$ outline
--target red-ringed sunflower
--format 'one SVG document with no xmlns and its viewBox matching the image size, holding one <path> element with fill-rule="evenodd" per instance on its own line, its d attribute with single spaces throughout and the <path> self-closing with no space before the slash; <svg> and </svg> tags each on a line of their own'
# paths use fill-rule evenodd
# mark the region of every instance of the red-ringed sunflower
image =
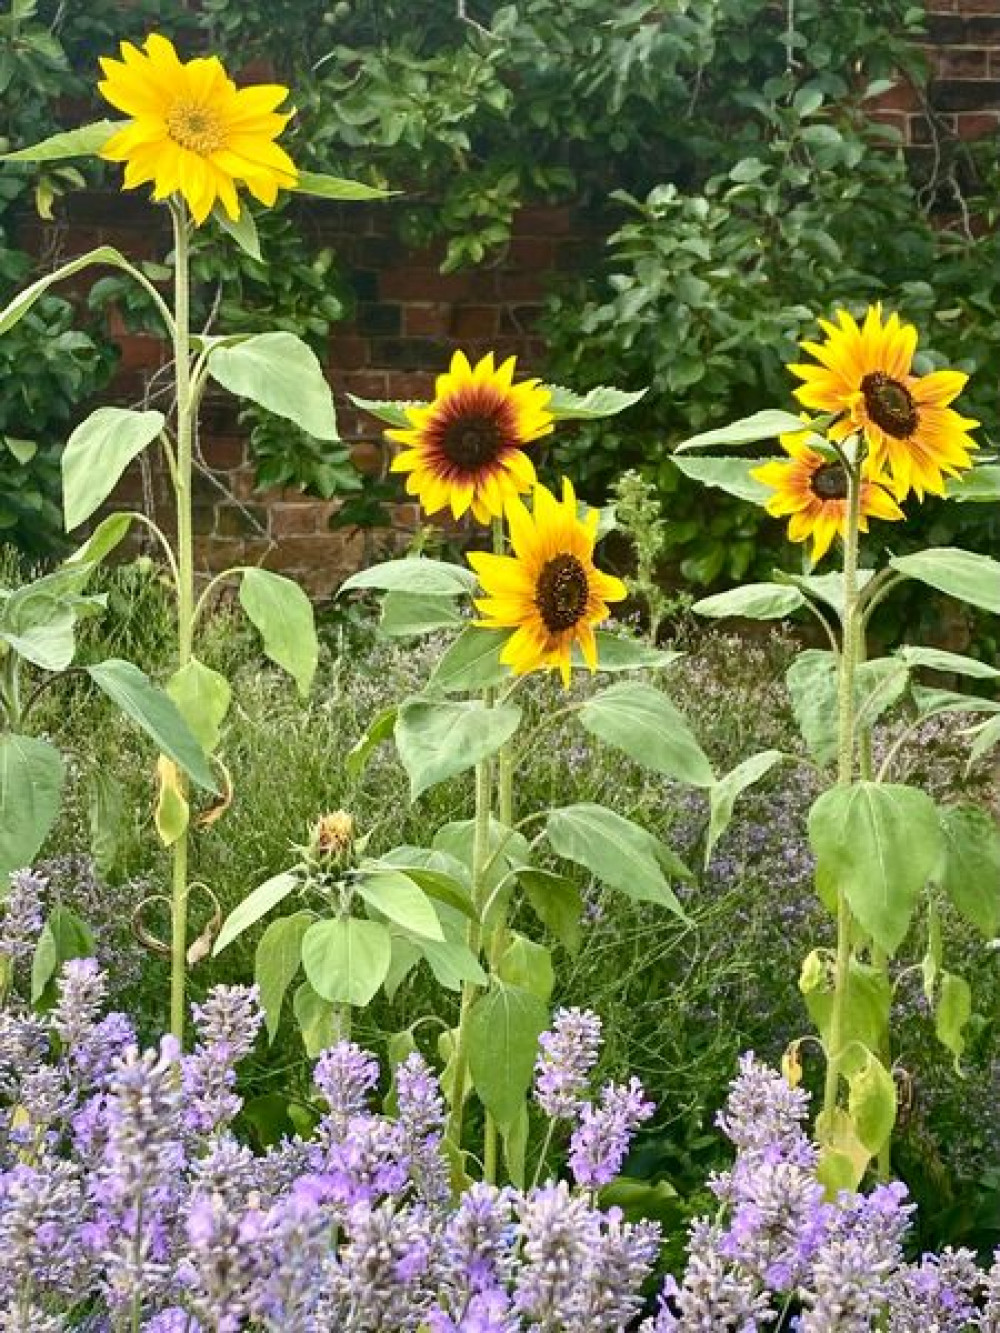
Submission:
<svg viewBox="0 0 1000 1333">
<path fill-rule="evenodd" d="M 789 456 L 787 460 L 773 460 L 751 470 L 751 476 L 774 490 L 765 507 L 775 517 L 789 517 L 788 538 L 796 542 L 812 541 L 812 559 L 815 564 L 827 553 L 836 535 L 843 538 L 847 524 L 848 477 L 843 464 L 837 459 L 830 459 L 808 444 L 809 433 L 784 434 L 779 441 Z M 873 458 L 869 457 L 863 465 L 860 504 L 860 529 L 867 533 L 870 516 L 890 521 L 902 520 L 905 516 L 875 470 Z"/>
<path fill-rule="evenodd" d="M 470 510 L 480 523 L 502 515 L 506 500 L 530 490 L 536 479 L 534 466 L 523 447 L 553 430 L 553 417 L 548 410 L 551 394 L 534 379 L 514 384 L 515 357 L 495 367 L 492 353 L 473 366 L 461 351 L 456 351 L 448 372 L 437 377 L 434 400 L 428 405 L 407 407 L 408 429 L 389 429 L 386 436 L 407 447 L 397 454 L 390 467 L 396 472 L 407 473 L 406 491 L 416 497 L 429 515 L 449 507 L 455 519 Z"/>
<path fill-rule="evenodd" d="M 104 57 L 100 62 L 105 78 L 97 85 L 108 102 L 133 118 L 100 149 L 103 158 L 125 163 L 124 188 L 133 188 L 152 181 L 156 201 L 179 193 L 184 198 L 197 224 L 204 223 L 218 200 L 233 221 L 241 214 L 236 185 L 243 182 L 258 202 L 273 206 L 279 188 L 294 188 L 299 178 L 290 156 L 274 142 L 291 117 L 276 110 L 288 97 L 288 89 L 279 85 L 259 85 L 238 89 L 215 56 L 182 62 L 169 39 L 155 34 L 146 38 L 143 50 L 124 40 L 120 45 L 121 60 Z"/>
<path fill-rule="evenodd" d="M 967 433 L 979 424 L 949 407 L 967 383 L 968 376 L 955 370 L 940 370 L 918 377 L 911 374 L 918 332 L 893 313 L 883 322 L 881 304 L 870 307 L 861 326 L 846 310 L 837 311 L 835 323 L 819 320 L 825 339 L 822 343 L 804 342 L 801 347 L 819 364 L 790 364 L 788 369 L 804 382 L 794 392 L 804 407 L 840 417 L 829 429 L 830 437 L 838 441 L 857 431 L 863 432 L 876 468 L 889 473 L 894 494 L 901 501 L 912 489 L 922 501 L 925 492 L 944 495 L 946 476 L 954 476 L 972 465 L 971 453 L 977 446 Z"/>
<path fill-rule="evenodd" d="M 513 630 L 501 653 L 501 660 L 519 675 L 542 669 L 559 669 L 564 685 L 570 684 L 573 646 L 578 645 L 585 663 L 593 671 L 598 663 L 594 628 L 610 615 L 608 603 L 623 600 L 627 591 L 622 581 L 595 568 L 593 557 L 598 521 L 598 511 L 588 510 L 581 520 L 572 484 L 564 478 L 561 502 L 542 484 L 535 484 L 531 513 L 517 495 L 507 503 L 506 514 L 513 555 L 470 553 L 467 559 L 477 573 L 484 596 L 476 600 L 482 627 Z"/>
</svg>

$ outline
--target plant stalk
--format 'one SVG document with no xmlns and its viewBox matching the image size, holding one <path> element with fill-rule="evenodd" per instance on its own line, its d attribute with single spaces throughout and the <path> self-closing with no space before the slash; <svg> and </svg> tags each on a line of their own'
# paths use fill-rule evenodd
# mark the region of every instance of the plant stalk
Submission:
<svg viewBox="0 0 1000 1333">
<path fill-rule="evenodd" d="M 175 198 L 170 201 L 175 250 L 175 299 L 173 342 L 176 400 L 176 475 L 174 480 L 177 528 L 177 614 L 178 668 L 182 668 L 191 660 L 194 622 L 194 562 L 192 520 L 192 466 L 195 405 L 190 376 L 190 290 L 187 212 L 184 204 Z M 172 1034 L 183 1044 L 186 1010 L 186 968 L 188 889 L 188 832 L 186 828 L 173 847 L 171 911 L 171 978 L 170 1025 Z M 188 786 L 185 774 L 177 773 L 181 797 L 187 800 Z"/>
</svg>

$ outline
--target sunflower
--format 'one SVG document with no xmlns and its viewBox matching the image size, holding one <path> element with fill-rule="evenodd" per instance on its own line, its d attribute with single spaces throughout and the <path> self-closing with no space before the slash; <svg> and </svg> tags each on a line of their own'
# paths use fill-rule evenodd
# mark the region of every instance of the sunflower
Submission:
<svg viewBox="0 0 1000 1333">
<path fill-rule="evenodd" d="M 861 327 L 846 310 L 837 312 L 837 323 L 818 321 L 827 339 L 822 343 L 804 342 L 801 347 L 819 364 L 792 364 L 787 368 L 804 382 L 794 393 L 805 407 L 841 417 L 830 428 L 831 439 L 842 440 L 854 432 L 863 431 L 877 470 L 889 472 L 895 497 L 902 500 L 912 489 L 922 501 L 925 492 L 944 495 L 946 474 L 953 476 L 973 464 L 969 453 L 977 447 L 967 432 L 980 423 L 960 415 L 949 406 L 966 385 L 968 376 L 953 370 L 941 370 L 917 378 L 910 372 L 918 338 L 916 329 L 892 313 L 883 324 L 881 305 L 871 306 Z"/>
<path fill-rule="evenodd" d="M 770 461 L 751 470 L 751 476 L 775 491 L 764 506 L 774 517 L 789 517 L 788 538 L 796 543 L 812 539 L 812 559 L 815 564 L 827 553 L 835 536 L 844 537 L 847 524 L 848 477 L 842 462 L 826 457 L 808 444 L 809 432 L 784 434 L 779 441 L 790 458 Z M 878 476 L 873 458 L 865 459 L 861 486 L 860 529 L 867 533 L 869 517 L 893 521 L 903 520 L 903 513 Z"/>
<path fill-rule="evenodd" d="M 598 522 L 597 510 L 589 510 L 581 521 L 572 484 L 564 478 L 561 502 L 542 484 L 535 484 L 531 514 L 517 495 L 508 501 L 506 512 L 513 556 L 474 552 L 467 557 L 477 574 L 485 596 L 476 600 L 481 626 L 514 630 L 501 652 L 501 660 L 519 675 L 539 669 L 559 668 L 565 686 L 570 683 L 572 647 L 576 644 L 592 672 L 597 666 L 597 646 L 593 628 L 609 616 L 608 603 L 625 599 L 626 589 L 620 579 L 600 572 L 592 562 Z"/>
<path fill-rule="evenodd" d="M 129 189 L 151 181 L 157 201 L 179 192 L 186 201 L 197 225 L 204 222 L 218 200 L 233 221 L 241 214 L 235 184 L 242 181 L 259 202 L 273 206 L 279 188 L 294 188 L 298 179 L 296 168 L 286 153 L 273 142 L 291 117 L 275 110 L 288 97 L 288 89 L 279 85 L 259 85 L 238 90 L 215 56 L 182 63 L 169 39 L 150 34 L 141 50 L 125 40 L 121 44 L 121 61 L 103 57 L 100 62 L 105 78 L 97 85 L 107 101 L 133 118 L 100 149 L 103 158 L 125 163 L 124 186 Z"/>
<path fill-rule="evenodd" d="M 471 508 L 474 518 L 484 523 L 503 514 L 505 501 L 529 490 L 536 480 L 534 465 L 522 447 L 553 430 L 553 418 L 548 409 L 551 394 L 534 379 L 514 385 L 515 358 L 511 357 L 495 368 L 492 353 L 473 366 L 461 351 L 455 352 L 448 372 L 437 378 L 433 402 L 404 409 L 411 428 L 386 431 L 388 437 L 407 446 L 392 462 L 392 471 L 408 473 L 406 491 L 417 497 L 429 515 L 448 507 L 456 519 Z"/>
</svg>

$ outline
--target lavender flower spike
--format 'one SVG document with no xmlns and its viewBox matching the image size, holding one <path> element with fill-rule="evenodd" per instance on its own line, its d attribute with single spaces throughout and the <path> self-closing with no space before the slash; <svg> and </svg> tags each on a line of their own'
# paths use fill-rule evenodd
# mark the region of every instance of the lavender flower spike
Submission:
<svg viewBox="0 0 1000 1333">
<path fill-rule="evenodd" d="M 600 1018 L 591 1011 L 564 1007 L 555 1013 L 551 1030 L 544 1032 L 539 1039 L 540 1052 L 535 1067 L 535 1098 L 545 1114 L 554 1120 L 576 1118 L 587 1096 L 589 1077 L 598 1059 L 602 1027 Z"/>
<path fill-rule="evenodd" d="M 607 1084 L 603 1090 L 599 1106 L 585 1105 L 571 1140 L 569 1163 L 576 1184 L 586 1188 L 595 1189 L 606 1185 L 619 1174 L 636 1130 L 655 1110 L 654 1103 L 647 1101 L 639 1080 L 633 1077 L 627 1085 Z"/>
</svg>

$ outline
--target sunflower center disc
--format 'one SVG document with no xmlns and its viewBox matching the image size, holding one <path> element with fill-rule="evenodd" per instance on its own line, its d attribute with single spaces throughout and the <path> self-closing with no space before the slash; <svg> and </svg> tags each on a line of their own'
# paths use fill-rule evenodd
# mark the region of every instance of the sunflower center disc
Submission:
<svg viewBox="0 0 1000 1333">
<path fill-rule="evenodd" d="M 848 494 L 847 477 L 842 466 L 838 463 L 832 463 L 821 466 L 813 476 L 812 488 L 816 496 L 823 500 L 839 500 L 846 499 Z"/>
<path fill-rule="evenodd" d="M 463 415 L 447 425 L 441 438 L 441 447 L 448 460 L 462 469 L 475 470 L 494 460 L 500 452 L 503 441 L 498 422 L 492 417 L 485 415 Z"/>
<path fill-rule="evenodd" d="M 873 422 L 888 434 L 896 438 L 905 438 L 911 435 L 918 423 L 918 415 L 913 399 L 905 385 L 881 372 L 874 372 L 864 377 L 861 386 L 868 415 Z"/>
<path fill-rule="evenodd" d="M 182 147 L 203 156 L 207 156 L 225 147 L 226 139 L 222 124 L 218 116 L 210 109 L 196 103 L 178 102 L 169 111 L 166 118 L 167 129 L 171 138 Z"/>
<path fill-rule="evenodd" d="M 574 555 L 563 553 L 547 561 L 538 575 L 535 601 L 542 619 L 549 631 L 555 633 L 571 628 L 581 619 L 586 609 L 589 593 L 587 574 L 581 562 Z"/>
</svg>

